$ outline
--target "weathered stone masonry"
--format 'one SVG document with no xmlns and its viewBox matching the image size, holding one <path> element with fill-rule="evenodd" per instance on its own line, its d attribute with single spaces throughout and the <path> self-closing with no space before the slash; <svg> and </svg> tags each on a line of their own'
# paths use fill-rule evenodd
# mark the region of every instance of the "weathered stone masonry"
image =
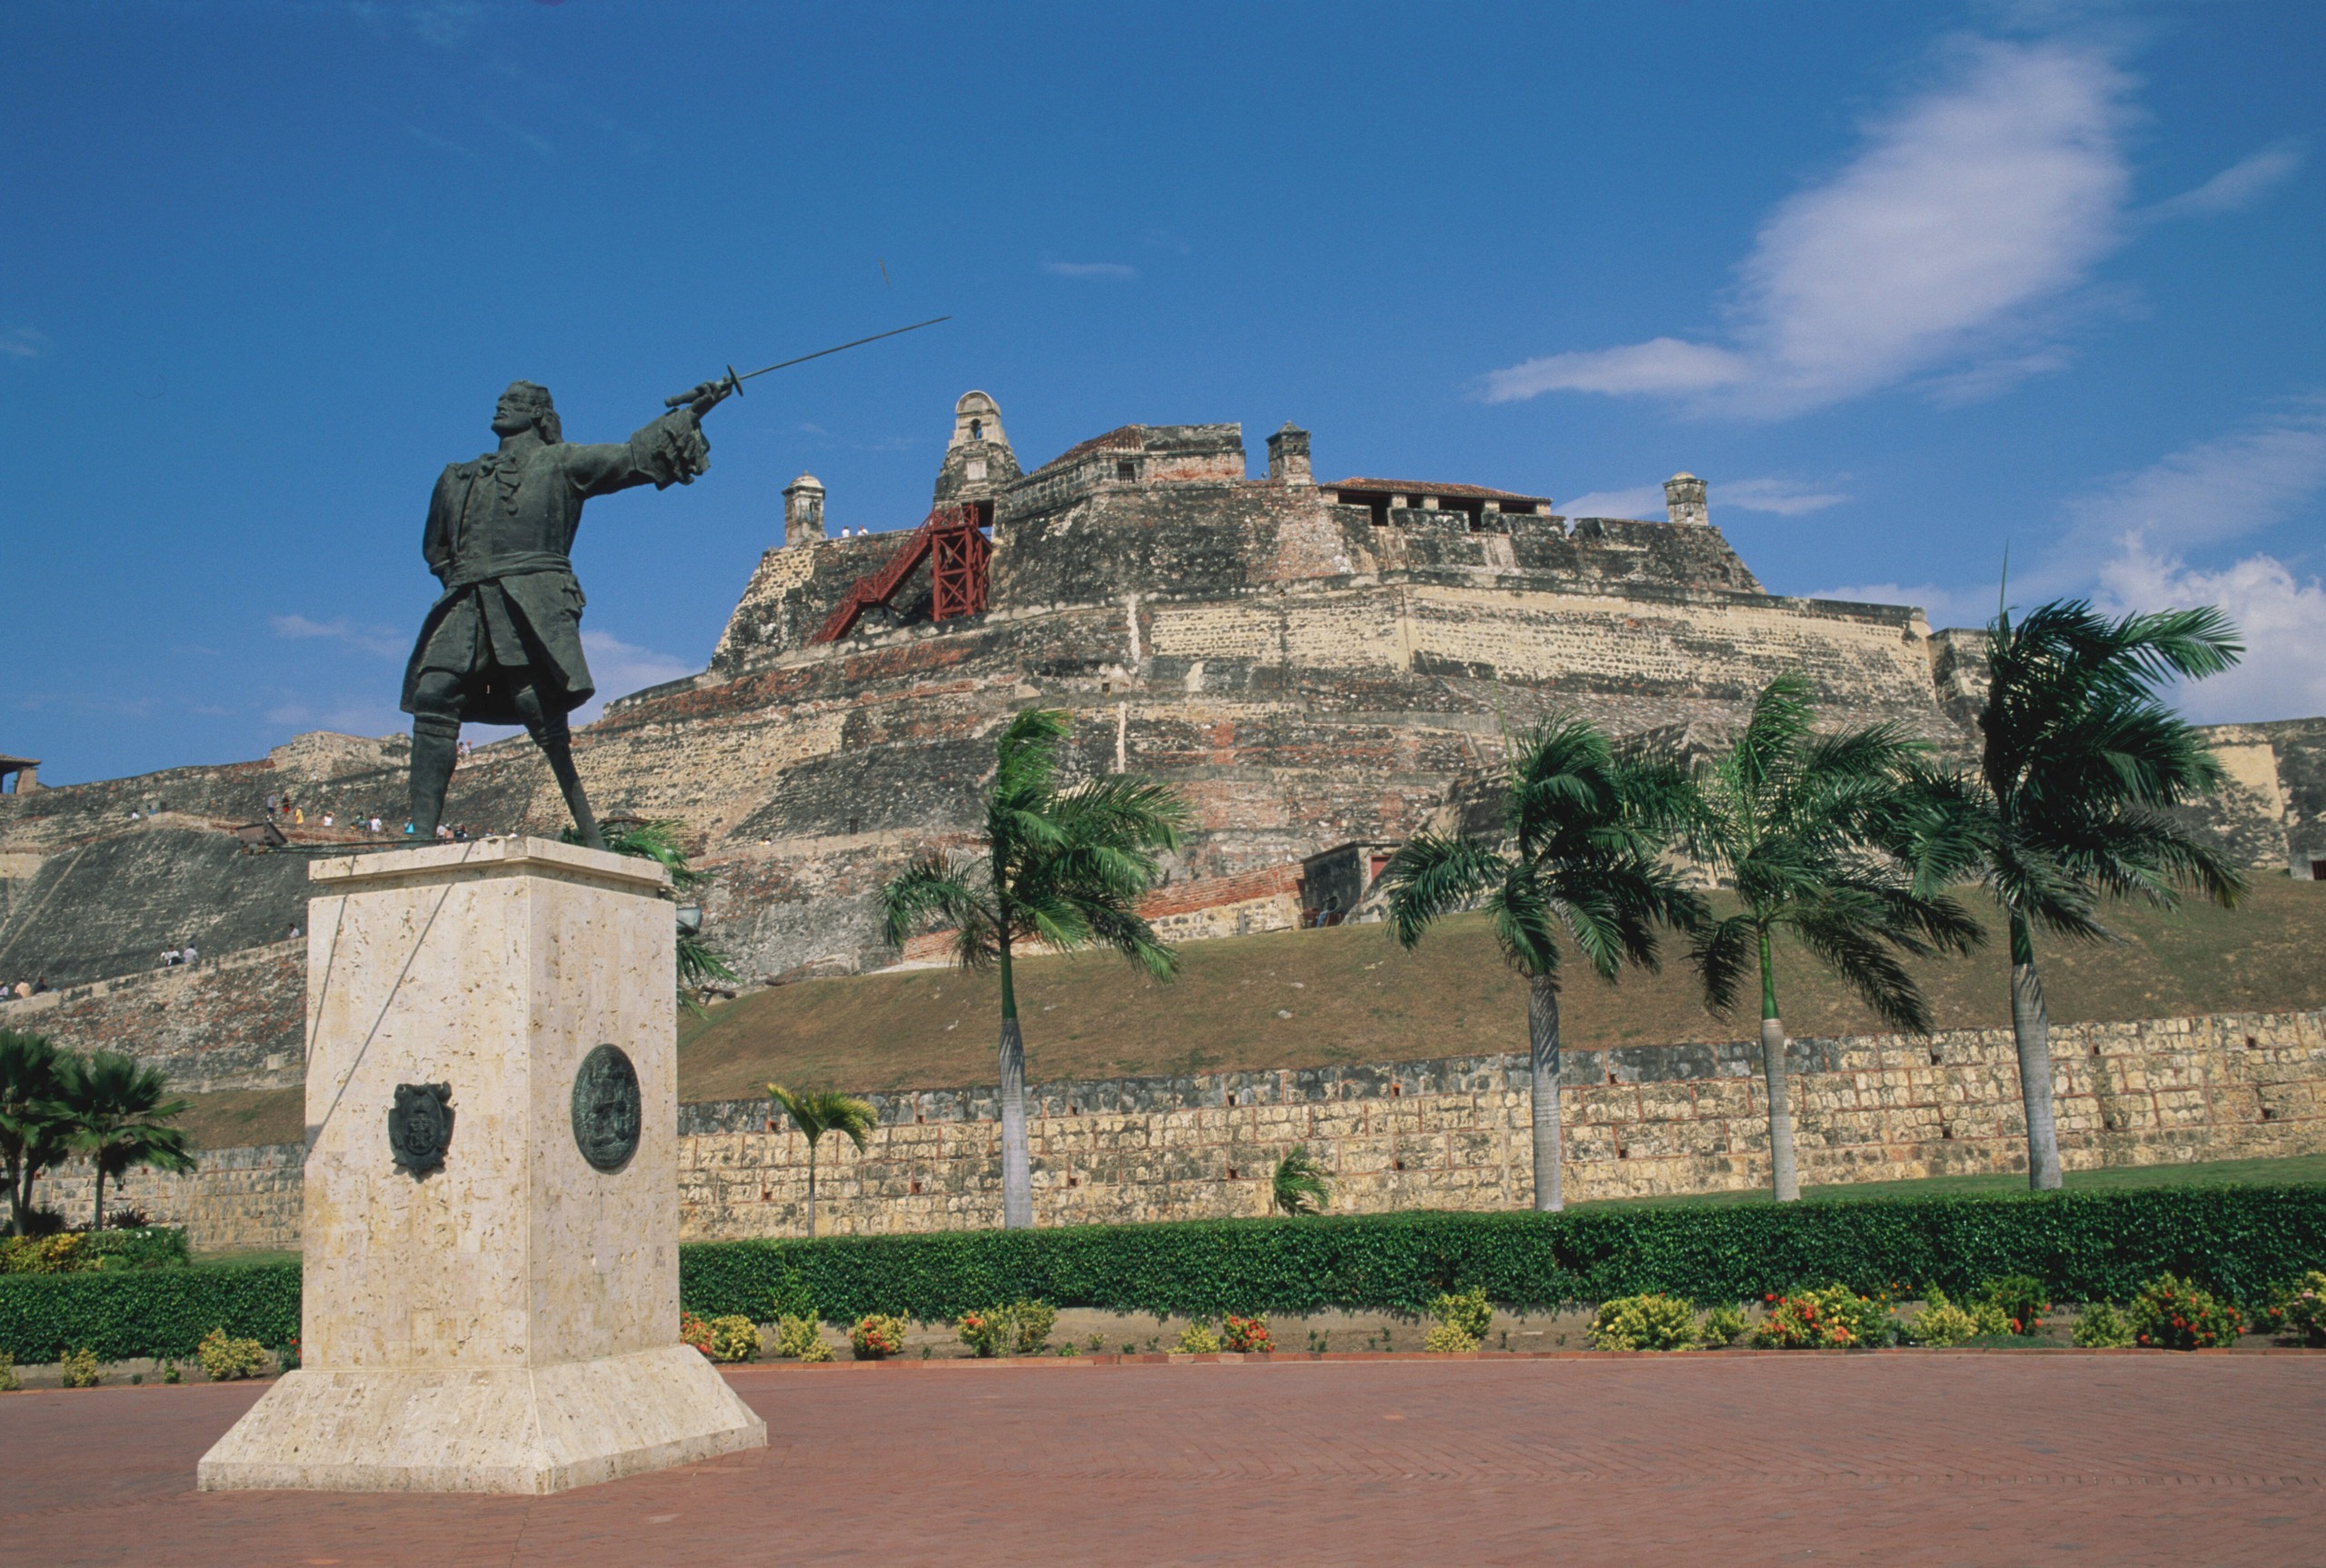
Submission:
<svg viewBox="0 0 2326 1568">
<path fill-rule="evenodd" d="M 1351 1067 L 1049 1084 L 1030 1090 L 1029 1115 L 1037 1218 L 1043 1225 L 1262 1215 L 1274 1164 L 1294 1144 L 1306 1144 L 1332 1172 L 1336 1212 L 1523 1208 L 1532 1204 L 1529 1074 L 1523 1057 L 1476 1057 Z M 2326 1141 L 2326 1012 L 2298 1012 L 2059 1027 L 2053 1033 L 2063 1163 L 2071 1169 L 2314 1152 Z M 1801 1174 L 1812 1184 L 2024 1169 L 2019 1090 L 2010 1032 L 1998 1029 L 1791 1042 Z M 1570 1050 L 1562 1063 L 1567 1191 L 1575 1200 L 1761 1186 L 1767 1181 L 1765 1111 L 1754 1046 L 1734 1045 Z M 825 1235 L 923 1231 L 999 1225 L 999 1123 L 989 1088 L 875 1097 L 882 1122 L 863 1156 L 827 1139 L 819 1164 L 820 1226 Z M 805 1143 L 762 1100 L 681 1106 L 679 1147 L 682 1235 L 691 1240 L 805 1234 Z M 158 1218 L 188 1222 L 200 1247 L 295 1245 L 299 1146 L 214 1152 L 189 1178 L 134 1172 L 123 1192 Z M 44 1202 L 87 1204 L 85 1177 L 45 1190 Z"/>
</svg>

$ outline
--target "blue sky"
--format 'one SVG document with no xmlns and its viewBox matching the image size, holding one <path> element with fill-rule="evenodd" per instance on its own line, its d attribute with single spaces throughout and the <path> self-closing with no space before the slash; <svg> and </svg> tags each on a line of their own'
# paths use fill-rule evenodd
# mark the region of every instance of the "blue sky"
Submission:
<svg viewBox="0 0 2326 1568">
<path fill-rule="evenodd" d="M 780 488 L 804 469 L 825 481 L 833 527 L 917 523 L 961 390 L 987 389 L 1028 467 L 1118 423 L 1241 420 L 1251 452 L 1287 418 L 1313 430 L 1317 471 L 1476 481 L 1556 496 L 1562 511 L 1656 515 L 1658 481 L 1683 467 L 1709 480 L 1715 518 L 1774 590 L 1919 601 L 1940 625 L 1983 619 L 2008 543 L 2015 598 L 2086 592 L 2112 606 L 2219 600 L 2249 629 L 2248 667 L 2183 694 L 2202 719 L 2326 713 L 2326 201 L 2321 201 L 2326 8 L 2310 4 L 2077 5 L 1112 5 L 651 6 L 637 3 L 15 5 L 0 15 L 0 574 L 11 611 L 0 678 L 0 750 L 42 757 L 53 782 L 252 757 L 303 729 L 394 731 L 401 660 L 434 588 L 417 554 L 425 497 L 440 466 L 487 449 L 493 397 L 520 375 L 552 386 L 571 437 L 616 440 L 696 379 L 949 311 L 948 325 L 769 377 L 711 416 L 712 470 L 691 489 L 593 501 L 578 548 L 594 664 L 610 694 L 701 668 L 759 552 L 780 538 Z"/>
</svg>

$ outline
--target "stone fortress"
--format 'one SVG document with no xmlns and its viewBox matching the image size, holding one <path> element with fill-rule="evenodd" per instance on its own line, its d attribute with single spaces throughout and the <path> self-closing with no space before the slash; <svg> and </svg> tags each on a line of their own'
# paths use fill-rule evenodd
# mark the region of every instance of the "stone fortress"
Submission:
<svg viewBox="0 0 2326 1568">
<path fill-rule="evenodd" d="M 824 486 L 805 473 L 783 491 L 782 537 L 755 569 L 703 673 L 624 697 L 575 738 L 578 760 L 601 815 L 679 819 L 699 864 L 716 868 L 705 925 L 749 983 L 876 968 L 898 958 L 877 936 L 875 890 L 909 856 L 969 829 L 998 725 L 1037 700 L 1074 712 L 1079 767 L 1143 771 L 1187 795 L 1197 827 L 1148 911 L 1175 938 L 1272 929 L 1357 908 L 1387 851 L 1419 828 L 1460 820 L 1501 762 L 1506 734 L 1562 709 L 1685 748 L 1715 745 L 1771 676 L 1803 670 L 1837 721 L 1890 720 L 1953 752 L 1975 744 L 1979 632 L 1932 629 L 1917 609 L 1770 595 L 1714 524 L 1705 481 L 1675 475 L 1661 521 L 1563 517 L 1551 498 L 1443 480 L 1315 477 L 1308 433 L 1287 423 L 1267 440 L 1266 477 L 1251 478 L 1239 425 L 1123 425 L 1026 471 L 990 397 L 960 398 L 926 521 L 916 530 L 835 537 Z M 280 1087 L 299 1082 L 303 914 L 307 853 L 357 839 L 345 825 L 360 813 L 402 827 L 406 741 L 309 734 L 253 762 L 0 795 L 0 975 L 45 976 L 57 991 L 0 1014 L 81 1045 L 134 1043 L 187 1088 Z M 2212 729 L 2232 785 L 2205 819 L 2248 866 L 2326 878 L 2326 719 Z M 562 803 L 534 749 L 522 737 L 477 750 L 453 778 L 446 821 L 553 835 Z M 261 802 L 285 790 L 307 815 L 285 845 L 257 854 Z M 200 973 L 154 969 L 161 949 L 194 944 Z"/>
</svg>

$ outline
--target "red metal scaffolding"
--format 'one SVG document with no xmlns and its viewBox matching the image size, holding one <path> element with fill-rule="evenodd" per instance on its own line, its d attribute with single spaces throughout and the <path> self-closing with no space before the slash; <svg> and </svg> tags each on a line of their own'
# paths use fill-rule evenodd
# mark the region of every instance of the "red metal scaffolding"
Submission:
<svg viewBox="0 0 2326 1568">
<path fill-rule="evenodd" d="M 987 607 L 988 571 L 991 545 L 980 530 L 984 511 L 981 502 L 939 503 L 881 569 L 854 582 L 835 610 L 810 640 L 811 644 L 830 643 L 849 634 L 867 608 L 888 605 L 925 557 L 931 561 L 933 620 L 942 621 L 983 610 Z"/>
</svg>

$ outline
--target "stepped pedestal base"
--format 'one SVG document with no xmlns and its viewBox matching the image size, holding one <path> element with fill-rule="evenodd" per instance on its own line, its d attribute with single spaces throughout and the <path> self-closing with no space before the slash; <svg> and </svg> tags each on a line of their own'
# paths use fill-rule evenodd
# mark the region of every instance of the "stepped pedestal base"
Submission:
<svg viewBox="0 0 2326 1568">
<path fill-rule="evenodd" d="M 677 1345 L 622 1356 L 530 1369 L 450 1372 L 298 1370 L 286 1374 L 199 1464 L 201 1490 L 278 1489 L 549 1494 L 765 1445 L 766 1426 L 695 1350 Z"/>
</svg>

